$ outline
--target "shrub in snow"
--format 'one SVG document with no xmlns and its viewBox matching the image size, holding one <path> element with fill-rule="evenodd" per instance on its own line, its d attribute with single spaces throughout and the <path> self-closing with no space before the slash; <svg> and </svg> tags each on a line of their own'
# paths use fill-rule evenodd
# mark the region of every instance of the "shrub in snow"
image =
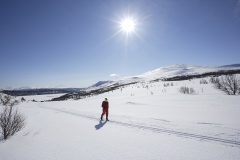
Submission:
<svg viewBox="0 0 240 160">
<path fill-rule="evenodd" d="M 7 95 L 0 95 L 0 104 L 4 105 L 3 106 L 1 109 L 0 116 L 0 124 L 1 132 L 3 139 L 7 139 L 8 137 L 13 135 L 17 132 L 24 128 L 25 124 L 25 117 L 21 114 L 19 113 L 17 108 L 15 108 L 13 107 L 19 103 L 19 101 L 13 99 L 11 96 Z"/>
<path fill-rule="evenodd" d="M 169 83 L 167 83 L 165 84 L 164 82 L 164 87 L 168 87 L 169 85 Z"/>
<path fill-rule="evenodd" d="M 215 77 L 211 77 L 209 81 L 211 81 L 209 82 L 213 84 L 216 83 L 216 80 L 219 78 Z"/>
<path fill-rule="evenodd" d="M 219 78 L 215 78 L 210 81 L 213 83 L 214 87 L 220 90 L 221 90 L 229 95 L 233 95 L 238 94 L 240 93 L 240 80 L 235 76 L 237 75 L 226 75 Z"/>
<path fill-rule="evenodd" d="M 210 82 L 213 84 L 216 89 L 221 89 L 222 85 L 220 82 L 220 79 L 217 77 L 211 77 Z"/>
<path fill-rule="evenodd" d="M 164 83 L 163 87 L 164 85 L 164 87 L 173 86 L 173 82 L 171 83 Z"/>
<path fill-rule="evenodd" d="M 184 86 L 180 88 L 179 91 L 180 93 L 185 94 L 195 94 L 196 92 L 193 88 L 185 87 Z"/>
<path fill-rule="evenodd" d="M 26 101 L 25 98 L 22 97 L 21 100 L 21 102 L 25 102 Z"/>
<path fill-rule="evenodd" d="M 208 83 L 205 79 L 201 79 L 200 82 L 200 84 L 208 84 Z"/>
</svg>

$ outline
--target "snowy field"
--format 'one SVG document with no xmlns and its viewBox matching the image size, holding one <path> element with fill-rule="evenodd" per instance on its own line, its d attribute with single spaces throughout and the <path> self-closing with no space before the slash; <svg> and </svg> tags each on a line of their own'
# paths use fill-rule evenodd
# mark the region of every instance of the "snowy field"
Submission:
<svg viewBox="0 0 240 160">
<path fill-rule="evenodd" d="M 240 95 L 230 96 L 213 88 L 212 84 L 200 84 L 200 78 L 195 80 L 179 81 L 173 82 L 173 86 L 164 87 L 164 83 L 170 82 L 159 82 L 148 84 L 136 84 L 104 94 L 80 100 L 73 100 L 54 102 L 25 102 L 18 105 L 19 110 L 27 117 L 25 128 L 7 140 L 0 142 L 0 159 L 5 160 L 114 160 L 211 160 L 240 160 Z M 105 97 L 109 99 L 109 122 L 104 121 L 100 122 L 101 108 L 101 104 Z M 30 100 L 34 99 L 38 101 L 50 99 L 61 95 L 46 95 L 42 96 L 26 96 L 25 99 Z M 192 87 L 196 92 L 196 94 L 190 95 L 181 94 L 178 89 L 183 86 Z"/>
</svg>

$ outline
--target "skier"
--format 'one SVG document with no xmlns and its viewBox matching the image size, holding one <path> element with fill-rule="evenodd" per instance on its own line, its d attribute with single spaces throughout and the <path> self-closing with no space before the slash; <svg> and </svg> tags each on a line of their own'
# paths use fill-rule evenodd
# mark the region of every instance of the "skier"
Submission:
<svg viewBox="0 0 240 160">
<path fill-rule="evenodd" d="M 106 121 L 110 121 L 108 119 L 108 111 L 109 105 L 108 100 L 106 97 L 105 99 L 102 103 L 102 109 L 101 122 L 103 119 L 104 114 L 106 114 Z"/>
</svg>

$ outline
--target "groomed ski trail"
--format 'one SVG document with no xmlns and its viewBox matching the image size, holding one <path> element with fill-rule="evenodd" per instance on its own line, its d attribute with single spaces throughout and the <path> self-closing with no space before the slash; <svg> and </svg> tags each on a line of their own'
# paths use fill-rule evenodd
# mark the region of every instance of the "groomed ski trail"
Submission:
<svg viewBox="0 0 240 160">
<path fill-rule="evenodd" d="M 163 128 L 165 129 L 154 127 L 152 127 L 145 123 L 138 123 L 122 122 L 114 120 L 111 120 L 107 122 L 110 122 L 111 124 L 115 124 L 131 128 L 140 129 L 147 131 L 150 131 L 156 133 L 165 133 L 171 135 L 175 135 L 180 137 L 196 139 L 203 141 L 216 142 L 226 145 L 230 145 L 231 147 L 235 147 L 240 148 L 240 141 L 231 140 L 222 138 L 219 138 L 211 136 L 197 134 L 186 132 L 179 131 L 171 129 Z M 59 112 L 76 116 L 96 121 L 100 121 L 100 117 L 99 117 L 92 115 L 87 115 L 79 112 L 75 113 L 74 112 L 61 109 L 55 109 L 57 108 L 43 106 L 39 104 L 38 105 L 39 107 L 45 109 L 51 110 Z"/>
</svg>

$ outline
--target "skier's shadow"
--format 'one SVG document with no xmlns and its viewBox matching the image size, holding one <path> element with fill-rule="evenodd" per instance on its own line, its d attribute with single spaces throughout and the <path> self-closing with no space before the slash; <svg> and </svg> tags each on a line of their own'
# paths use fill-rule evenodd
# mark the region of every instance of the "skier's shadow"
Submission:
<svg viewBox="0 0 240 160">
<path fill-rule="evenodd" d="M 108 121 L 102 122 L 100 119 L 99 124 L 95 125 L 96 130 L 98 130 L 102 128 L 107 122 Z"/>
</svg>

